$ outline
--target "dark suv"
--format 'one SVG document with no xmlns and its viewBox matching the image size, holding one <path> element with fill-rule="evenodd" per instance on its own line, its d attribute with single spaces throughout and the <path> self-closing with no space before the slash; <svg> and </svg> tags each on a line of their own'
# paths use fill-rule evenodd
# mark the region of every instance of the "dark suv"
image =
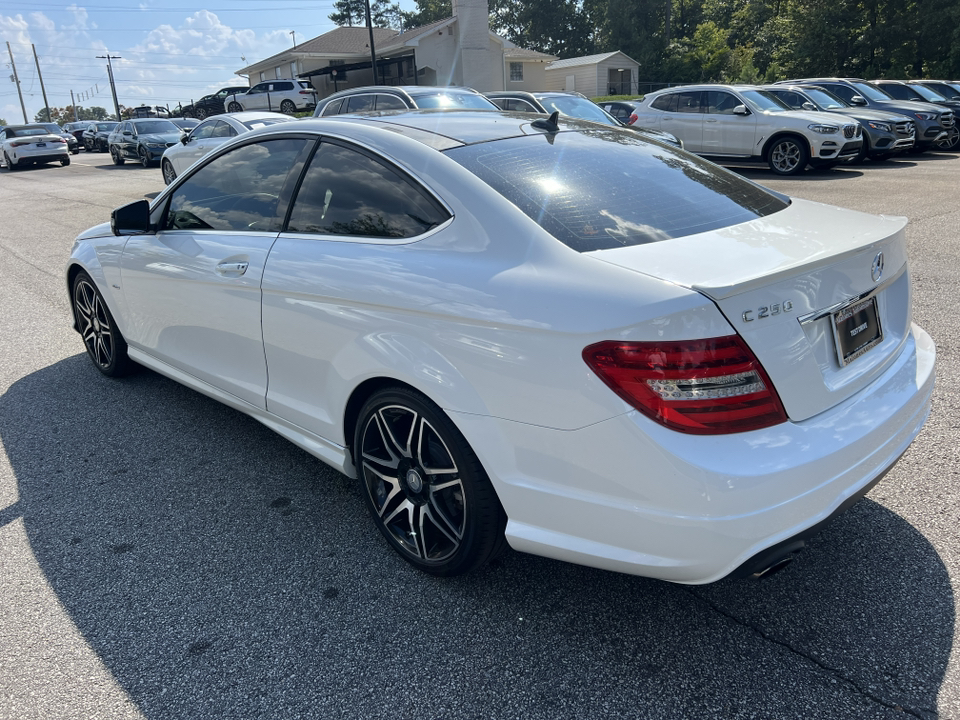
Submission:
<svg viewBox="0 0 960 720">
<path fill-rule="evenodd" d="M 857 120 L 863 127 L 864 140 L 858 160 L 868 157 L 874 160 L 885 160 L 897 153 L 913 148 L 915 141 L 915 125 L 909 117 L 883 110 L 875 110 L 851 105 L 825 88 L 815 85 L 772 85 L 763 87 L 793 109 L 798 110 L 812 110 L 839 114 Z"/>
<path fill-rule="evenodd" d="M 949 131 L 954 125 L 954 111 L 930 103 L 901 100 L 895 99 L 872 83 L 856 78 L 808 78 L 800 80 L 782 81 L 776 84 L 811 84 L 823 87 L 852 105 L 893 112 L 910 117 L 916 124 L 917 129 L 915 147 L 919 151 L 931 149 L 948 137 Z"/>
<path fill-rule="evenodd" d="M 470 88 L 460 87 L 414 86 L 365 86 L 336 92 L 318 103 L 313 117 L 327 116 L 361 112 L 415 109 L 420 108 L 494 110 L 499 109 L 480 93 Z"/>
<path fill-rule="evenodd" d="M 944 94 L 935 88 L 918 83 L 893 80 L 878 80 L 873 83 L 896 99 L 931 103 L 949 108 L 954 112 L 954 126 L 948 129 L 948 136 L 938 143 L 938 147 L 943 150 L 955 150 L 960 144 L 960 130 L 957 126 L 956 119 L 957 114 L 960 109 L 960 98 L 954 98 Z"/>
<path fill-rule="evenodd" d="M 220 89 L 217 93 L 205 96 L 193 103 L 182 107 L 180 113 L 183 118 L 194 118 L 202 121 L 208 117 L 213 115 L 222 114 L 226 111 L 224 101 L 227 96 L 239 93 L 244 93 L 250 88 L 246 86 L 232 86 Z"/>
</svg>

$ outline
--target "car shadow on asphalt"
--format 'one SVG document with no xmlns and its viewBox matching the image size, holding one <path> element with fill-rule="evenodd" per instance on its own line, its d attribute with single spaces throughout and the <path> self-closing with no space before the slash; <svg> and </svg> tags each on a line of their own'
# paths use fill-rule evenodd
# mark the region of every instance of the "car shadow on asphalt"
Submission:
<svg viewBox="0 0 960 720">
<path fill-rule="evenodd" d="M 947 569 L 928 540 L 904 519 L 873 500 L 864 500 L 834 522 L 791 565 L 764 581 L 726 581 L 694 588 L 597 570 L 512 552 L 474 575 L 444 580 L 419 573 L 393 554 L 369 520 L 355 481 L 335 472 L 246 416 L 145 369 L 121 381 L 103 378 L 80 353 L 17 380 L 0 399 L 0 436 L 17 481 L 19 502 L 0 512 L 0 524 L 22 521 L 39 569 L 82 635 L 145 717 L 491 717 L 553 718 L 568 717 L 899 717 L 897 707 L 918 717 L 933 717 L 954 637 L 954 601 Z M 888 483 L 909 481 L 894 469 L 872 495 Z"/>
</svg>

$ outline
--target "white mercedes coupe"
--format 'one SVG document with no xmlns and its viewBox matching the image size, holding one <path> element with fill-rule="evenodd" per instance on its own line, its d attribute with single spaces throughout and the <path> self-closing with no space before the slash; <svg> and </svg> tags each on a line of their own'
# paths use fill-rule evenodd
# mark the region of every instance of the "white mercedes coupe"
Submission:
<svg viewBox="0 0 960 720">
<path fill-rule="evenodd" d="M 288 122 L 245 133 L 216 149 L 173 181 L 155 200 L 128 204 L 77 239 L 65 272 L 76 325 L 96 369 L 118 377 L 137 362 L 246 413 L 359 482 L 374 522 L 399 555 L 428 574 L 452 575 L 476 569 L 510 546 L 517 550 L 597 567 L 691 584 L 772 572 L 785 564 L 807 539 L 876 484 L 911 444 L 931 410 L 936 350 L 929 335 L 913 323 L 904 218 L 880 217 L 781 196 L 686 152 L 629 131 L 566 118 L 487 112 L 430 110 Z"/>
</svg>

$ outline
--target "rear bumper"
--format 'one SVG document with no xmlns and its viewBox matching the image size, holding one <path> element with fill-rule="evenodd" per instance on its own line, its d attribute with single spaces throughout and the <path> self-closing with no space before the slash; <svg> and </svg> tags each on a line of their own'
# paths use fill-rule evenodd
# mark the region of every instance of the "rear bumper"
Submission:
<svg viewBox="0 0 960 720">
<path fill-rule="evenodd" d="M 802 422 L 789 422 L 765 430 L 724 436 L 692 436 L 667 430 L 634 411 L 576 431 L 560 431 L 481 416 L 451 413 L 489 473 L 508 516 L 507 539 L 514 549 L 580 564 L 689 584 L 709 583 L 725 577 L 761 553 L 816 527 L 862 494 L 894 464 L 920 430 L 929 412 L 935 377 L 935 347 L 928 334 L 914 325 L 896 361 L 881 377 L 838 406 Z"/>
<path fill-rule="evenodd" d="M 12 159 L 15 164 L 25 164 L 51 162 L 59 161 L 65 157 L 69 156 L 69 151 L 65 143 L 60 150 L 56 151 L 40 152 L 23 154 L 18 153 L 16 157 Z"/>
</svg>

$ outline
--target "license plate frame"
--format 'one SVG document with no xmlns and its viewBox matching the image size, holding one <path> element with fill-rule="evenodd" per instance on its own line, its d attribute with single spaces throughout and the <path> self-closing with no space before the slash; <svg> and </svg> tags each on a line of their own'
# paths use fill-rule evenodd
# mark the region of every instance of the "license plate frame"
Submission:
<svg viewBox="0 0 960 720">
<path fill-rule="evenodd" d="M 37 147 L 46 147 L 46 142 L 36 142 L 35 145 Z"/>
<path fill-rule="evenodd" d="M 841 367 L 845 367 L 856 360 L 881 343 L 883 339 L 883 332 L 875 295 L 868 298 L 855 300 L 832 313 L 831 320 L 838 360 Z"/>
</svg>

